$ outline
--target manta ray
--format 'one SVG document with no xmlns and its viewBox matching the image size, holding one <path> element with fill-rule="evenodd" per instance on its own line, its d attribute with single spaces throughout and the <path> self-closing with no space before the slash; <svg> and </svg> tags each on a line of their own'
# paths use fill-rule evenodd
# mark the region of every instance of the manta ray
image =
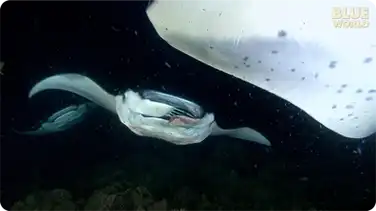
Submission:
<svg viewBox="0 0 376 211">
<path fill-rule="evenodd" d="M 326 1 L 306 0 L 243 0 L 237 1 L 229 0 L 171 1 L 155 0 L 147 9 L 146 14 L 159 36 L 174 48 L 216 69 L 245 81 L 269 92 L 295 105 L 332 131 L 349 138 L 364 138 L 376 132 L 376 7 L 371 0 L 330 0 Z"/>
<path fill-rule="evenodd" d="M 269 146 L 271 145 L 270 141 L 260 133 L 253 129 L 245 127 L 233 129 L 222 129 L 216 122 L 213 113 L 205 112 L 202 107 L 193 102 L 183 98 L 165 93 L 151 90 L 144 90 L 137 92 L 129 89 L 123 94 L 115 96 L 107 92 L 91 79 L 85 76 L 77 74 L 62 74 L 45 78 L 32 87 L 29 93 L 29 98 L 42 91 L 51 89 L 69 91 L 85 98 L 117 115 L 120 121 L 125 125 L 134 133 L 140 136 L 150 137 L 164 140 L 177 145 L 184 145 L 202 142 L 206 138 L 211 135 L 224 135 L 257 143 Z"/>
<path fill-rule="evenodd" d="M 85 118 L 89 111 L 91 111 L 96 105 L 92 103 L 84 103 L 77 105 L 71 105 L 58 111 L 54 113 L 46 120 L 40 125 L 38 129 L 31 131 L 15 131 L 18 133 L 24 135 L 45 135 L 58 132 L 64 131 L 82 122 Z"/>
</svg>

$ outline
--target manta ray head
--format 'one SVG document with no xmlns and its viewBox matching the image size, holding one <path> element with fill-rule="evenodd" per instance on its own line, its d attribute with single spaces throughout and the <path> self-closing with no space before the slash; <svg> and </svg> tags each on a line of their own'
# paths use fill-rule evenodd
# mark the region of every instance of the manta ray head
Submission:
<svg viewBox="0 0 376 211">
<path fill-rule="evenodd" d="M 132 90 L 128 90 L 122 95 L 116 96 L 116 108 L 119 119 L 124 124 L 132 131 L 138 135 L 157 138 L 179 145 L 183 145 L 201 142 L 210 135 L 212 127 L 211 127 L 214 122 L 214 115 L 210 113 L 206 113 L 200 118 L 190 117 L 189 111 L 185 111 L 168 104 L 169 103 L 156 102 L 145 98 L 139 93 Z"/>
</svg>

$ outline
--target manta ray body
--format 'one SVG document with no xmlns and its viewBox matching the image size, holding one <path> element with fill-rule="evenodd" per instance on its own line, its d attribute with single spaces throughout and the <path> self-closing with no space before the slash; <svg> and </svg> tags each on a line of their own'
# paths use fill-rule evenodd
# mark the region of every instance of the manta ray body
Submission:
<svg viewBox="0 0 376 211">
<path fill-rule="evenodd" d="M 89 78 L 85 76 L 77 74 L 62 74 L 49 77 L 41 81 L 34 86 L 29 93 L 29 98 L 42 91 L 52 89 L 69 91 L 81 96 L 99 105 L 117 115 L 121 122 L 137 135 L 161 139 L 179 145 L 184 145 L 202 142 L 206 138 L 211 135 L 225 135 L 254 142 L 269 146 L 272 144 L 262 134 L 253 129 L 249 128 L 223 129 L 219 127 L 215 121 L 214 114 L 205 112 L 202 107 L 191 101 L 172 95 L 151 90 L 146 90 L 138 92 L 129 89 L 123 94 L 115 96 L 108 93 Z"/>
<path fill-rule="evenodd" d="M 54 113 L 45 121 L 41 124 L 37 130 L 31 131 L 16 131 L 17 133 L 25 135 L 45 135 L 58 132 L 64 131 L 82 122 L 85 118 L 89 111 L 91 111 L 96 105 L 92 103 L 84 103 L 77 105 L 72 105 L 62 109 Z"/>
<path fill-rule="evenodd" d="M 176 49 L 216 69 L 252 84 L 290 102 L 304 111 L 316 120 L 334 132 L 349 138 L 364 138 L 376 132 L 376 24 L 376 7 L 371 0 L 330 0 L 326 1 L 306 0 L 241 0 L 237 1 L 229 0 L 214 1 L 210 0 L 190 1 L 172 1 L 156 0 L 147 8 L 147 15 L 159 36 Z"/>
</svg>

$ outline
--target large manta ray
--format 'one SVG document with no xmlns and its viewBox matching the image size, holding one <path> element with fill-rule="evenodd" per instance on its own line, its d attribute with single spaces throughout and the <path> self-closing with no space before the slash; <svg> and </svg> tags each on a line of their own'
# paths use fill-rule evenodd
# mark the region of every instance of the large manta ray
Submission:
<svg viewBox="0 0 376 211">
<path fill-rule="evenodd" d="M 372 2 L 367 0 L 328 0 L 324 1 L 310 0 L 228 0 L 170 1 L 156 0 L 147 8 L 147 15 L 160 37 L 173 47 L 206 64 L 264 89 L 296 105 L 326 127 L 346 137 L 353 138 L 363 138 L 376 132 L 376 9 Z M 346 28 L 350 22 L 361 24 L 356 28 Z M 353 18 L 345 19 L 351 12 Z"/>
<path fill-rule="evenodd" d="M 172 95 L 151 90 L 146 90 L 138 92 L 129 89 L 123 94 L 114 96 L 106 91 L 91 79 L 85 76 L 77 74 L 62 74 L 45 78 L 33 86 L 29 93 L 29 98 L 45 90 L 62 90 L 74 93 L 87 99 L 117 115 L 120 121 L 130 129 L 134 133 L 140 136 L 151 137 L 164 140 L 177 145 L 184 145 L 202 142 L 205 139 L 210 135 L 224 135 L 236 138 L 250 141 L 269 146 L 271 145 L 268 139 L 256 130 L 245 127 L 229 129 L 222 129 L 216 122 L 214 118 L 214 114 L 205 112 L 202 107 L 191 101 Z M 72 109 L 66 108 L 49 118 L 48 127 L 42 130 L 52 133 L 70 128 L 75 121 L 72 117 L 76 117 L 83 116 L 83 112 L 74 111 L 75 115 L 66 113 Z M 65 116 L 54 121 L 57 117 Z M 60 130 L 52 130 L 56 128 Z"/>
</svg>

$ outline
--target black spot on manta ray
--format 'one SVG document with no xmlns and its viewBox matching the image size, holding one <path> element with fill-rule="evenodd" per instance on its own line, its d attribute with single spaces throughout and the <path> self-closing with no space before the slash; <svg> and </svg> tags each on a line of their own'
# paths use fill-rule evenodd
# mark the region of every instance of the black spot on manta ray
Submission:
<svg viewBox="0 0 376 211">
<path fill-rule="evenodd" d="M 268 78 L 266 78 L 265 81 L 269 82 L 271 80 Z"/>
<path fill-rule="evenodd" d="M 341 86 L 342 88 L 346 88 L 347 86 L 347 84 L 342 84 Z"/>
<path fill-rule="evenodd" d="M 272 54 L 277 54 L 279 52 L 276 50 L 271 51 Z"/>
<path fill-rule="evenodd" d="M 364 63 L 369 63 L 373 61 L 373 58 L 372 57 L 368 57 L 364 59 Z"/>
<path fill-rule="evenodd" d="M 242 59 L 245 61 L 246 61 L 250 58 L 247 56 L 246 56 Z"/>
<path fill-rule="evenodd" d="M 368 97 L 364 100 L 369 101 L 373 100 L 373 97 Z"/>
<path fill-rule="evenodd" d="M 332 107 L 332 109 L 336 109 L 337 107 L 338 106 L 334 104 Z"/>
<path fill-rule="evenodd" d="M 301 79 L 302 81 L 305 80 L 305 77 L 302 77 Z"/>
<path fill-rule="evenodd" d="M 289 71 L 294 72 L 295 72 L 295 70 L 297 69 L 293 68 Z"/>
<path fill-rule="evenodd" d="M 337 62 L 338 61 L 331 61 L 329 64 L 329 68 L 333 69 L 336 68 Z"/>
<path fill-rule="evenodd" d="M 283 30 L 280 30 L 278 33 L 278 37 L 286 37 L 287 36 L 287 32 Z"/>
<path fill-rule="evenodd" d="M 352 105 L 346 105 L 346 107 L 344 108 L 349 109 L 353 109 L 355 107 Z"/>
<path fill-rule="evenodd" d="M 362 89 L 358 89 L 357 88 L 356 93 L 362 93 L 364 91 Z"/>
<path fill-rule="evenodd" d="M 370 93 L 376 93 L 376 89 L 371 89 L 367 92 Z"/>
</svg>

